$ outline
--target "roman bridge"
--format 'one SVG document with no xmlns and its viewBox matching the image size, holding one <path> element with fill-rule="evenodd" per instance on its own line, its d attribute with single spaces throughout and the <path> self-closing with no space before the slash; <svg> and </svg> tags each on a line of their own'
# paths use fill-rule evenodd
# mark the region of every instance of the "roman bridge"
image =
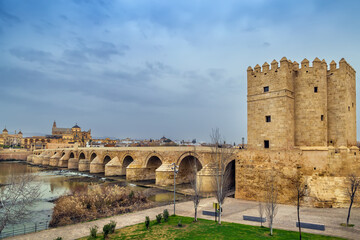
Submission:
<svg viewBox="0 0 360 240">
<path fill-rule="evenodd" d="M 100 148 L 76 148 L 52 149 L 35 150 L 32 155 L 28 156 L 27 161 L 37 165 L 45 165 L 93 173 L 102 173 L 106 176 L 117 176 L 126 175 L 126 179 L 131 181 L 150 180 L 155 180 L 156 185 L 165 186 L 173 184 L 174 173 L 172 169 L 173 163 L 179 166 L 179 171 L 176 177 L 176 184 L 189 183 L 193 174 L 193 170 L 196 162 L 198 180 L 201 181 L 201 187 L 203 191 L 210 191 L 213 187 L 212 180 L 216 171 L 214 165 L 211 148 L 209 147 L 169 147 L 134 147 Z M 230 168 L 231 173 L 230 175 L 232 188 L 235 188 L 235 162 L 236 154 L 232 154 L 235 156 L 227 161 L 227 168 Z"/>
</svg>

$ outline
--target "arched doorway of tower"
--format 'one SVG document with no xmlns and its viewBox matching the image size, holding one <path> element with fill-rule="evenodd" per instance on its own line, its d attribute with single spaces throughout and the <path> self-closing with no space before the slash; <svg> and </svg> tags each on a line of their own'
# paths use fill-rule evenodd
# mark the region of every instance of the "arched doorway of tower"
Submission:
<svg viewBox="0 0 360 240">
<path fill-rule="evenodd" d="M 236 167 L 235 160 L 233 160 L 229 162 L 226 167 L 225 172 L 227 176 L 227 188 L 229 193 L 235 191 L 235 177 Z"/>
</svg>

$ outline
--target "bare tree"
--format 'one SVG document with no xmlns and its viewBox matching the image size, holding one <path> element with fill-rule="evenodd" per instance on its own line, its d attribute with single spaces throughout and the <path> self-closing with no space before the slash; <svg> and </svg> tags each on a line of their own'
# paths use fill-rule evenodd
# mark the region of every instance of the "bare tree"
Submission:
<svg viewBox="0 0 360 240">
<path fill-rule="evenodd" d="M 192 198 L 194 205 L 194 221 L 197 222 L 197 210 L 200 202 L 201 196 L 201 180 L 200 182 L 197 176 L 198 169 L 199 169 L 197 157 L 196 159 L 195 154 L 196 151 L 194 146 L 194 153 L 192 167 L 191 171 L 190 180 L 191 186 L 194 192 Z"/>
<path fill-rule="evenodd" d="M 270 231 L 270 234 L 272 237 L 273 233 L 273 225 L 274 219 L 277 213 L 278 206 L 277 205 L 278 192 L 277 179 L 276 173 L 273 168 L 268 177 L 267 181 L 265 185 L 265 211 L 268 218 Z"/>
<path fill-rule="evenodd" d="M 0 234 L 7 224 L 15 224 L 29 216 L 31 212 L 31 208 L 34 204 L 36 200 L 40 197 L 41 193 L 40 189 L 38 185 L 34 183 L 35 176 L 28 174 L 18 175 L 12 174 L 8 179 L 6 184 L 0 188 Z"/>
<path fill-rule="evenodd" d="M 229 191 L 231 169 L 227 167 L 227 163 L 234 158 L 233 153 L 235 148 L 229 148 L 220 144 L 223 142 L 225 143 L 222 138 L 218 128 L 213 129 L 211 135 L 210 135 L 212 147 L 211 146 L 212 152 L 212 161 L 214 168 L 214 173 L 213 186 L 216 198 L 219 205 L 218 223 L 221 224 L 222 206 Z"/>
<path fill-rule="evenodd" d="M 261 227 L 263 227 L 263 221 L 262 221 L 264 214 L 264 206 L 262 202 L 259 202 L 258 204 L 258 208 L 260 219 Z"/>
<path fill-rule="evenodd" d="M 306 186 L 305 182 L 302 177 L 299 171 L 298 170 L 296 174 L 291 180 L 292 184 L 295 194 L 295 196 L 297 204 L 297 214 L 298 222 L 299 234 L 299 238 L 300 240 L 302 239 L 301 230 L 300 211 L 300 205 L 302 200 L 306 194 Z"/>
<path fill-rule="evenodd" d="M 359 187 L 360 183 L 360 178 L 358 177 L 353 173 L 347 177 L 348 185 L 347 192 L 350 199 L 350 205 L 348 210 L 348 214 L 347 218 L 346 225 L 349 226 L 350 215 L 352 206 L 356 196 L 356 193 Z"/>
</svg>

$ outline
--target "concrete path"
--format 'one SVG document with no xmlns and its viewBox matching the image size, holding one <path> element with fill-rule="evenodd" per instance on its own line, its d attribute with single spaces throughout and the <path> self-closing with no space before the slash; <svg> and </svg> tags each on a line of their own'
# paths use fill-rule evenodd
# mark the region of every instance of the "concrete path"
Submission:
<svg viewBox="0 0 360 240">
<path fill-rule="evenodd" d="M 120 228 L 131 225 L 144 222 L 145 216 L 149 216 L 151 220 L 154 220 L 156 215 L 163 212 L 164 209 L 168 209 L 170 214 L 173 214 L 173 205 L 162 206 L 137 212 L 114 216 L 109 218 L 99 220 L 46 230 L 40 232 L 17 236 L 9 239 L 17 239 L 21 240 L 30 239 L 37 239 L 52 240 L 57 237 L 61 237 L 65 240 L 78 238 L 89 235 L 89 228 L 97 224 L 101 230 L 103 226 L 113 220 L 117 222 L 117 228 Z M 356 226 L 352 228 L 341 227 L 340 224 L 346 221 L 347 213 L 347 209 L 301 208 L 301 220 L 305 222 L 325 225 L 325 231 L 321 231 L 302 229 L 305 232 L 336 236 L 351 239 L 360 239 L 360 208 L 355 208 L 352 210 L 351 221 Z M 240 223 L 259 226 L 259 223 L 242 220 L 243 215 L 258 216 L 258 206 L 256 202 L 247 201 L 228 198 L 225 203 L 223 214 L 223 221 Z M 297 231 L 295 224 L 297 218 L 295 206 L 285 205 L 279 205 L 278 212 L 275 219 L 274 228 Z M 194 217 L 193 206 L 192 201 L 176 204 L 176 214 L 178 215 Z M 206 216 L 202 215 L 202 210 L 207 210 L 212 211 L 212 204 L 215 200 L 212 198 L 201 200 L 199 210 L 199 217 L 213 220 L 215 217 Z"/>
</svg>

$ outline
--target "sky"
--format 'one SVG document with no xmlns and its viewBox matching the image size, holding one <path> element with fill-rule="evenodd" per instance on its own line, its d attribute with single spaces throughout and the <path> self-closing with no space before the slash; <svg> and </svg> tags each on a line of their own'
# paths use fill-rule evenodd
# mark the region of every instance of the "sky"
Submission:
<svg viewBox="0 0 360 240">
<path fill-rule="evenodd" d="M 21 129 L 25 136 L 51 134 L 52 123 L 55 119 L 58 127 L 72 127 L 76 123 L 84 130 L 91 129 L 93 137 L 107 136 L 116 138 L 157 139 L 165 136 L 174 140 L 187 140 L 210 141 L 209 136 L 213 128 L 219 128 L 222 135 L 228 142 L 241 143 L 241 138 L 247 136 L 246 70 L 248 66 L 262 65 L 266 60 L 269 64 L 275 58 L 278 62 L 284 56 L 293 61 L 301 62 L 305 57 L 311 61 L 316 57 L 327 61 L 345 59 L 358 71 L 360 64 L 360 1 L 277 1 L 263 0 L 241 1 L 216 1 L 184 0 L 179 1 L 141 0 L 108 1 L 102 0 L 0 0 L 0 127 L 6 127 L 11 132 Z M 357 83 L 357 103 L 360 95 Z"/>
</svg>

